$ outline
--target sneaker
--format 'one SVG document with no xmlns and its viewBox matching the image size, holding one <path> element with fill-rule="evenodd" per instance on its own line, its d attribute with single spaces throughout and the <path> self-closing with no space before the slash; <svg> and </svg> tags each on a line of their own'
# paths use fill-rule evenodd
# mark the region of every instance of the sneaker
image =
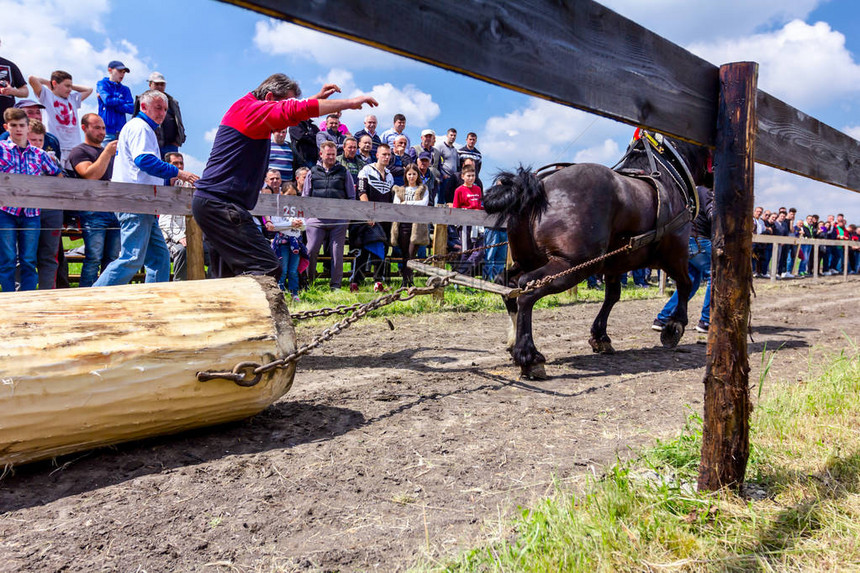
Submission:
<svg viewBox="0 0 860 573">
<path fill-rule="evenodd" d="M 709 323 L 700 320 L 695 328 L 697 332 L 704 333 L 708 333 L 709 329 Z"/>
<path fill-rule="evenodd" d="M 385 292 L 388 290 L 386 286 L 381 282 L 376 282 L 373 288 L 374 292 Z"/>
<path fill-rule="evenodd" d="M 662 331 L 663 330 L 665 326 L 665 322 L 661 320 L 658 318 L 659 319 L 655 319 L 652 325 L 652 330 L 658 331 Z"/>
<path fill-rule="evenodd" d="M 349 288 L 349 290 L 351 293 L 358 292 L 359 288 L 359 285 L 356 283 L 350 283 Z"/>
<path fill-rule="evenodd" d="M 797 277 L 793 274 L 789 272 L 785 272 L 784 274 L 783 272 L 783 278 L 786 279 L 792 279 Z"/>
<path fill-rule="evenodd" d="M 761 276 L 762 279 L 769 279 L 772 277 L 767 273 L 763 274 Z"/>
</svg>

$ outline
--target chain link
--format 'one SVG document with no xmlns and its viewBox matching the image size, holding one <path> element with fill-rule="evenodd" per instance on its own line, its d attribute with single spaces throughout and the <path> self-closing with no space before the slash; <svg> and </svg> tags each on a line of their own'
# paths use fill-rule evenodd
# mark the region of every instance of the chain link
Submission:
<svg viewBox="0 0 860 573">
<path fill-rule="evenodd" d="M 625 246 L 590 260 L 584 262 L 559 273 L 530 281 L 521 289 L 521 294 L 525 294 L 539 289 L 547 285 L 560 278 L 580 270 L 617 254 L 628 251 L 632 249 L 632 245 L 628 243 Z"/>
<path fill-rule="evenodd" d="M 232 381 L 241 386 L 248 387 L 256 385 L 262 379 L 262 375 L 277 368 L 283 368 L 295 362 L 300 358 L 309 354 L 323 343 L 328 341 L 374 310 L 399 301 L 404 302 L 421 295 L 428 295 L 449 284 L 449 277 L 430 277 L 425 287 L 402 287 L 391 293 L 379 297 L 367 303 L 338 307 L 334 309 L 320 309 L 331 314 L 337 313 L 342 314 L 352 311 L 351 315 L 323 331 L 310 342 L 300 347 L 289 355 L 262 365 L 254 362 L 240 362 L 229 372 L 197 372 L 197 379 L 202 382 L 215 379 L 224 379 Z M 328 314 L 319 314 L 320 317 Z"/>
</svg>

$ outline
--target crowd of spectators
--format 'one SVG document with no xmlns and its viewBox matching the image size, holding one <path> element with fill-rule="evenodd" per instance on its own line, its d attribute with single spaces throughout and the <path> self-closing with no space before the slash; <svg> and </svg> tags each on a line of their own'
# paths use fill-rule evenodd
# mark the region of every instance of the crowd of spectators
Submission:
<svg viewBox="0 0 860 573">
<path fill-rule="evenodd" d="M 47 78 L 31 75 L 26 79 L 14 63 L 0 56 L 0 113 L 5 123 L 0 140 L 0 172 L 105 180 L 138 181 L 190 186 L 197 177 L 184 171 L 184 156 L 179 152 L 186 138 L 179 102 L 166 92 L 167 78 L 157 71 L 148 76 L 148 91 L 135 97 L 123 82 L 131 70 L 120 61 L 111 61 L 95 88 L 75 84 L 70 73 L 56 69 Z M 260 192 L 415 205 L 481 209 L 484 184 L 479 177 L 483 160 L 474 131 L 466 134 L 464 146 L 457 143 L 458 131 L 451 127 L 440 141 L 433 129 L 422 129 L 414 144 L 407 131 L 407 118 L 399 112 L 392 117 L 390 127 L 379 132 L 379 118 L 369 113 L 358 130 L 350 130 L 338 112 L 327 115 L 320 127 L 311 119 L 272 133 L 264 188 Z M 163 215 L 159 217 L 95 211 L 65 212 L 59 210 L 0 207 L 0 285 L 3 291 L 70 286 L 61 238 L 63 226 L 73 225 L 83 237 L 83 261 L 78 284 L 82 287 L 126 282 L 144 266 L 148 281 L 186 280 L 185 217 Z M 328 262 L 325 267 L 331 289 L 342 288 L 345 252 L 352 255 L 348 286 L 354 292 L 371 276 L 374 290 L 386 291 L 395 262 L 405 285 L 414 281 L 407 259 L 425 256 L 433 228 L 425 224 L 397 224 L 299 217 L 295 211 L 280 217 L 261 217 L 256 223 L 281 263 L 280 285 L 296 300 L 302 287 L 315 284 L 321 250 Z M 796 220 L 795 208 L 770 212 L 757 207 L 754 216 L 756 234 L 850 240 L 847 273 L 860 272 L 860 241 L 856 225 L 848 224 L 841 214 L 821 222 L 817 214 Z M 755 242 L 753 254 L 754 275 L 769 278 L 770 259 L 775 253 L 780 278 L 811 275 L 812 245 L 772 247 Z M 449 227 L 448 250 L 463 251 L 507 241 L 503 228 Z M 464 253 L 458 270 L 492 280 L 505 268 L 505 246 Z M 820 273 L 824 276 L 843 272 L 843 247 L 820 246 Z M 209 276 L 222 276 L 218 253 L 204 241 Z M 78 117 L 82 102 L 95 93 L 99 111 Z M 152 158 L 126 157 L 117 177 L 114 162 L 131 151 L 152 153 Z M 633 272 L 634 284 L 648 286 L 647 269 Z M 125 130 L 125 144 L 117 147 Z"/>
<path fill-rule="evenodd" d="M 781 207 L 772 211 L 759 206 L 753 212 L 754 233 L 763 237 L 795 237 L 847 241 L 846 247 L 818 245 L 818 254 L 819 274 L 825 276 L 847 273 L 847 274 L 860 274 L 860 235 L 856 224 L 849 224 L 843 214 L 828 215 L 824 221 L 816 214 L 810 214 L 805 217 L 798 217 L 796 208 Z M 814 274 L 814 260 L 813 245 L 774 245 L 767 243 L 753 242 L 753 275 L 758 278 L 771 278 L 772 258 L 777 257 L 776 271 L 777 277 L 782 279 L 807 277 Z M 844 269 L 846 248 L 848 252 L 848 267 Z"/>
<path fill-rule="evenodd" d="M 15 63 L 0 57 L 0 112 L 5 120 L 0 165 L 2 172 L 102 180 L 144 181 L 191 186 L 192 176 L 184 171 L 184 158 L 180 150 L 186 138 L 179 102 L 166 92 L 167 79 L 158 71 L 148 77 L 148 92 L 135 96 L 123 82 L 131 70 L 119 60 L 108 62 L 105 77 L 92 87 L 75 84 L 70 73 L 58 69 L 45 78 L 34 75 L 25 78 Z M 439 143 L 433 129 L 423 129 L 413 146 L 404 114 L 394 114 L 390 128 L 379 132 L 377 116 L 367 115 L 360 129 L 352 130 L 340 121 L 340 111 L 326 116 L 320 127 L 310 119 L 271 134 L 267 180 L 262 192 L 429 206 L 440 205 L 480 209 L 483 185 L 479 177 L 482 160 L 475 133 L 467 133 L 465 145 L 457 145 L 457 129 L 451 128 Z M 1 207 L 0 218 L 0 275 L 3 291 L 70 287 L 61 234 L 71 226 L 83 237 L 83 259 L 78 284 L 82 287 L 126 282 L 144 266 L 147 281 L 186 280 L 185 217 L 165 215 L 156 218 L 103 211 L 70 211 Z M 371 276 L 374 290 L 387 290 L 395 261 L 405 284 L 414 280 L 405 260 L 425 256 L 432 228 L 425 224 L 399 224 L 305 218 L 286 213 L 284 217 L 259 218 L 258 225 L 282 263 L 281 286 L 297 299 L 301 287 L 314 283 L 320 249 L 330 261 L 325 267 L 331 289 L 342 287 L 345 252 L 352 255 L 348 286 L 353 292 Z M 463 268 L 491 279 L 503 269 L 507 250 L 496 248 L 484 266 L 473 253 Z M 448 247 L 453 250 L 478 246 L 483 239 L 483 228 L 450 228 Z M 204 242 L 209 276 L 221 276 L 218 254 Z M 140 166 L 138 158 L 120 156 L 146 151 L 151 131 L 155 138 L 153 157 Z M 95 94 L 99 112 L 79 115 L 82 102 Z M 503 230 L 487 230 L 494 242 L 504 242 Z M 163 94 L 157 103 L 150 94 L 154 91 Z M 130 240 L 136 249 L 124 248 Z M 126 131 L 125 144 L 119 138 Z"/>
</svg>

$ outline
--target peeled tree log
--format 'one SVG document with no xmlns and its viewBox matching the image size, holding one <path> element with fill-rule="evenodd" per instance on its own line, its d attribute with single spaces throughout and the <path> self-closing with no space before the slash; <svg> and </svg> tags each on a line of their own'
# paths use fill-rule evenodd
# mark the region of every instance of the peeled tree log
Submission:
<svg viewBox="0 0 860 573">
<path fill-rule="evenodd" d="M 242 419 L 257 413 L 283 396 L 293 384 L 295 365 L 265 373 L 259 383 L 249 388 L 221 379 L 199 382 L 198 371 L 230 371 L 239 361 L 266 363 L 296 350 L 296 337 L 283 296 L 270 277 L 240 277 L 227 279 L 90 288 L 0 293 L 0 311 L 4 317 L 4 340 L 0 352 L 0 465 L 19 464 L 105 445 Z"/>
</svg>

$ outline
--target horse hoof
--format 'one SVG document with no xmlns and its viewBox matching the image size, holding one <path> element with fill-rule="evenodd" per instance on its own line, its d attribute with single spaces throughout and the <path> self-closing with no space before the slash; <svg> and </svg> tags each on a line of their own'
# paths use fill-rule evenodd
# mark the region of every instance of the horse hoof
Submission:
<svg viewBox="0 0 860 573">
<path fill-rule="evenodd" d="M 684 325 L 674 321 L 668 321 L 661 332 L 660 340 L 663 346 L 668 349 L 675 348 L 682 338 L 684 331 Z"/>
<path fill-rule="evenodd" d="M 544 363 L 541 362 L 521 367 L 521 377 L 531 380 L 545 380 L 549 378 L 546 372 Z"/>
<path fill-rule="evenodd" d="M 611 344 L 611 341 L 607 340 L 599 341 L 594 338 L 590 338 L 589 343 L 594 353 L 605 354 L 614 354 L 615 351 Z"/>
</svg>

